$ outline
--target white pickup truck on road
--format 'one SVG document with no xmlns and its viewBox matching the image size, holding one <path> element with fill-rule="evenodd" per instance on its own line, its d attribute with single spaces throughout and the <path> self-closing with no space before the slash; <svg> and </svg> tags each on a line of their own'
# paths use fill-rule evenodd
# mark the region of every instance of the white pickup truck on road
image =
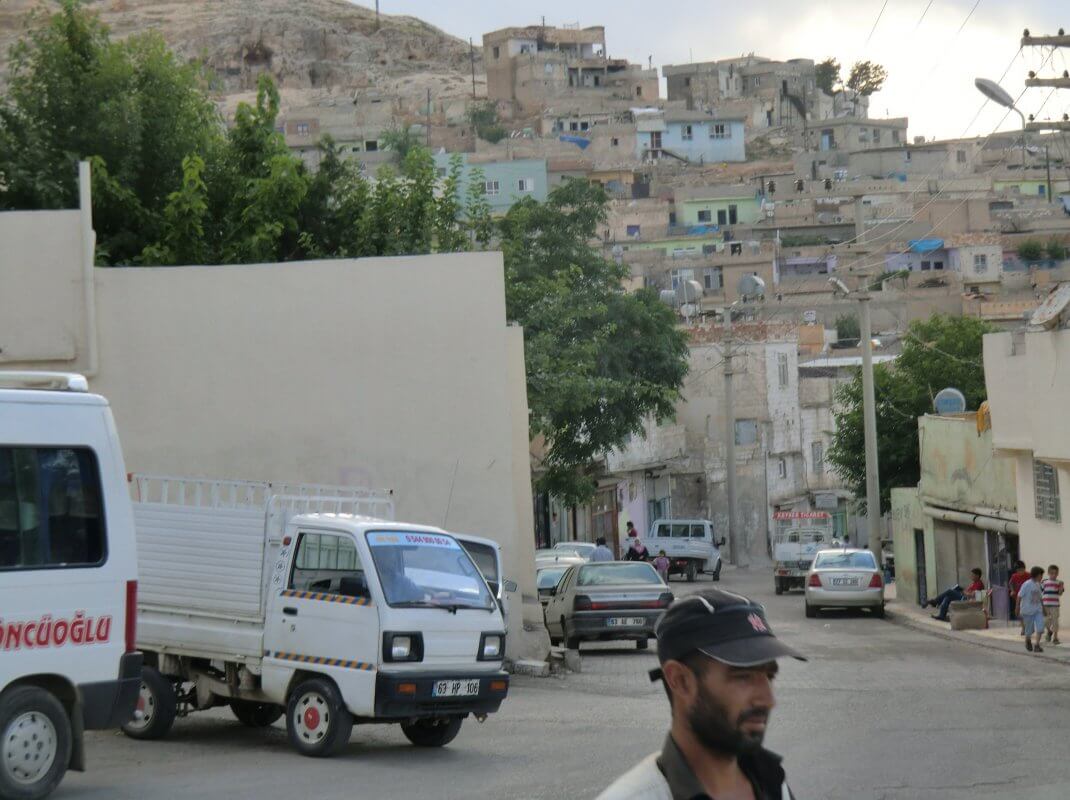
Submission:
<svg viewBox="0 0 1070 800">
<path fill-rule="evenodd" d="M 715 537 L 712 523 L 708 520 L 692 519 L 658 519 L 652 524 L 649 537 L 643 542 L 652 560 L 663 549 L 670 561 L 670 574 L 683 574 L 688 582 L 694 582 L 697 575 L 704 572 L 710 574 L 715 582 L 719 580 L 722 567 L 720 548 L 725 542 L 724 538 L 718 541 Z"/>
<path fill-rule="evenodd" d="M 394 722 L 416 746 L 443 746 L 454 739 L 467 715 L 482 719 L 499 708 L 507 693 L 510 678 L 502 669 L 506 630 L 499 605 L 472 559 L 453 536 L 437 528 L 392 522 L 393 505 L 389 495 L 335 487 L 276 486 L 260 483 L 133 476 L 132 488 L 140 573 L 138 644 L 146 659 L 137 710 L 124 731 L 133 738 L 157 739 L 167 734 L 177 716 L 226 704 L 243 724 L 265 727 L 284 715 L 291 746 L 308 756 L 329 756 L 346 746 L 353 724 Z"/>
</svg>

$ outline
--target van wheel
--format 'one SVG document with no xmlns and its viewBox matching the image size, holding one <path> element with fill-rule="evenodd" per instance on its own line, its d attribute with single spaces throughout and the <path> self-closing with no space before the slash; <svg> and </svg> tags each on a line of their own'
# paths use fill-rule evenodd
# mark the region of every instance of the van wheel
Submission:
<svg viewBox="0 0 1070 800">
<path fill-rule="evenodd" d="M 244 725 L 251 728 L 260 728 L 270 726 L 284 714 L 284 707 L 272 704 L 238 700 L 231 700 L 229 705 L 236 718 Z"/>
<path fill-rule="evenodd" d="M 66 772 L 71 755 L 72 739 L 70 722 L 65 709 L 51 693 L 34 686 L 20 686 L 6 693 L 0 701 L 0 796 L 14 800 L 37 800 L 50 794 L 58 785 Z"/>
<path fill-rule="evenodd" d="M 419 747 L 441 747 L 450 743 L 458 734 L 463 721 L 462 716 L 442 719 L 423 719 L 401 725 L 402 731 L 411 743 Z"/>
<path fill-rule="evenodd" d="M 686 579 L 688 583 L 694 582 L 696 578 L 697 572 L 696 566 L 694 561 L 689 561 L 686 568 Z"/>
<path fill-rule="evenodd" d="M 172 727 L 176 717 L 177 700 L 174 685 L 154 668 L 146 666 L 142 670 L 142 680 L 138 699 L 133 718 L 121 727 L 125 734 L 132 738 L 143 740 L 155 740 L 166 736 Z"/>
<path fill-rule="evenodd" d="M 348 743 L 353 725 L 353 718 L 345 707 L 338 689 L 332 681 L 322 678 L 313 678 L 299 684 L 291 693 L 286 713 L 288 737 L 293 747 L 301 754 L 312 757 L 325 757 L 333 755 L 343 749 Z"/>
</svg>

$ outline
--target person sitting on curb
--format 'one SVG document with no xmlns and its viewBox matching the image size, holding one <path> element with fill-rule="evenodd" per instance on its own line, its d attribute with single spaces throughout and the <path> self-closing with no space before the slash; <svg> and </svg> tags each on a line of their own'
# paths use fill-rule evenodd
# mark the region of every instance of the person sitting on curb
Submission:
<svg viewBox="0 0 1070 800">
<path fill-rule="evenodd" d="M 982 570 L 976 567 L 971 570 L 972 581 L 965 591 L 957 584 L 934 598 L 927 600 L 925 605 L 939 608 L 938 613 L 933 618 L 942 621 L 949 621 L 948 612 L 951 603 L 975 598 L 975 592 L 984 591 L 985 587 L 982 578 Z"/>
</svg>

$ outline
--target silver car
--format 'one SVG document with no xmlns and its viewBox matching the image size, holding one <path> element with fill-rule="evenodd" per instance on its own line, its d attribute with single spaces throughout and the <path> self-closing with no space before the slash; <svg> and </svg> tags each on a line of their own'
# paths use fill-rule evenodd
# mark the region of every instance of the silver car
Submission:
<svg viewBox="0 0 1070 800">
<path fill-rule="evenodd" d="M 635 640 L 639 649 L 646 649 L 648 639 L 654 636 L 655 623 L 673 600 L 673 594 L 650 564 L 643 562 L 599 562 L 570 566 L 552 589 L 544 611 L 546 625 L 553 643 L 563 641 L 568 649 L 577 649 L 582 640 Z"/>
<path fill-rule="evenodd" d="M 808 574 L 805 589 L 805 612 L 807 617 L 814 618 L 822 608 L 869 608 L 876 617 L 883 618 L 885 612 L 884 581 L 873 553 L 868 550 L 842 548 L 819 551 L 815 556 Z"/>
</svg>

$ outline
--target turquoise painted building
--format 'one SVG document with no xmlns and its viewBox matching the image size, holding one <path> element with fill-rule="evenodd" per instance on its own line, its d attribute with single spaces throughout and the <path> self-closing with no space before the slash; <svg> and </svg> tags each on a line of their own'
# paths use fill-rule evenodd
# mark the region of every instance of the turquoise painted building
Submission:
<svg viewBox="0 0 1070 800">
<path fill-rule="evenodd" d="M 541 202 L 546 200 L 548 188 L 547 163 L 545 159 L 520 159 L 508 161 L 480 162 L 470 163 L 468 154 L 459 154 L 463 162 L 460 193 L 462 200 L 467 194 L 473 172 L 480 168 L 484 174 L 484 191 L 492 212 L 496 214 L 504 214 L 519 199 L 530 197 Z M 439 153 L 434 156 L 437 176 L 441 179 L 447 175 L 453 154 Z"/>
</svg>

